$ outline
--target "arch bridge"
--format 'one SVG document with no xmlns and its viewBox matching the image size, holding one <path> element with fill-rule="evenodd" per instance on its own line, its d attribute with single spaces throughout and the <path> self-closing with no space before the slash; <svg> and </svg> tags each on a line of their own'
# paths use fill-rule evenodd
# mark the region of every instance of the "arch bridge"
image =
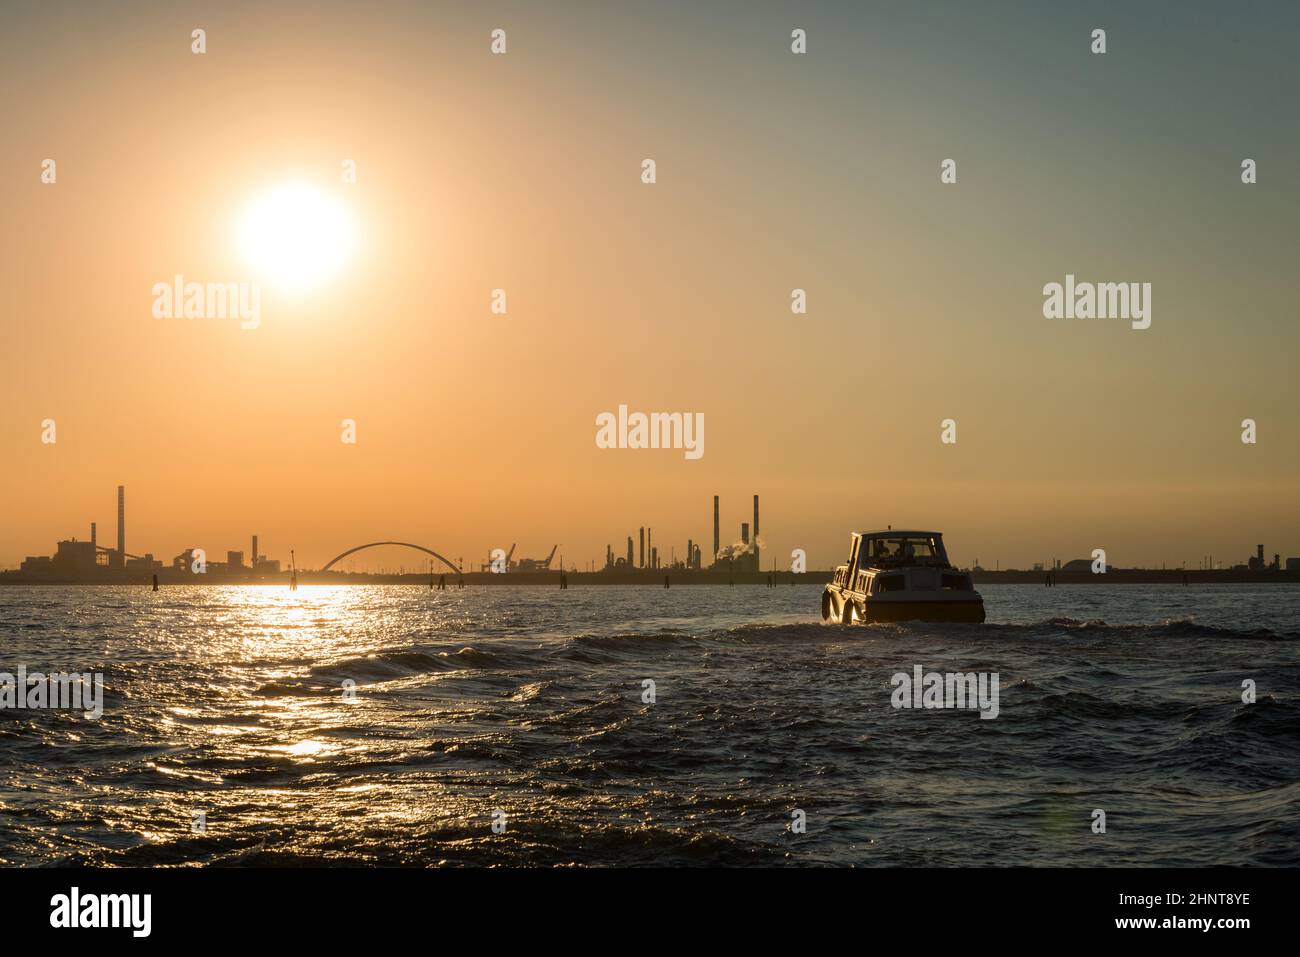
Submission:
<svg viewBox="0 0 1300 957">
<path fill-rule="evenodd" d="M 327 571 L 338 562 L 348 556 L 365 549 L 382 546 L 398 546 L 413 549 L 427 554 L 439 560 L 454 572 L 461 575 L 463 571 L 447 558 L 432 549 L 416 544 L 405 542 L 388 540 L 368 543 L 356 546 L 345 551 L 330 560 L 320 571 L 323 572 Z"/>
</svg>

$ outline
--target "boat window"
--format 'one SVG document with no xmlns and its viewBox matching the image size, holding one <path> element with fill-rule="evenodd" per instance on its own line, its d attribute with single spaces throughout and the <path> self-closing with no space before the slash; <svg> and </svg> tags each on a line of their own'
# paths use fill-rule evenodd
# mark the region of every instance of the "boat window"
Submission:
<svg viewBox="0 0 1300 957">
<path fill-rule="evenodd" d="M 915 536 L 895 537 L 877 538 L 864 541 L 859 560 L 859 565 L 863 566 L 884 561 L 931 560 L 939 557 L 935 539 L 931 537 Z"/>
</svg>

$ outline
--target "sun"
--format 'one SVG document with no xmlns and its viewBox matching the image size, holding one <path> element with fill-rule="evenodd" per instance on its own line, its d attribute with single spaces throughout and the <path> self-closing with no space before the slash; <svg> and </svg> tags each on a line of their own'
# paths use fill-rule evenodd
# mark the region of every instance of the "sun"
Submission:
<svg viewBox="0 0 1300 957">
<path fill-rule="evenodd" d="M 267 280 L 288 291 L 299 292 L 313 288 L 335 276 L 350 257 L 354 244 L 354 230 L 351 216 L 343 204 L 306 182 L 290 182 L 271 188 L 254 199 L 244 211 L 238 226 L 238 247 L 248 265 Z"/>
</svg>

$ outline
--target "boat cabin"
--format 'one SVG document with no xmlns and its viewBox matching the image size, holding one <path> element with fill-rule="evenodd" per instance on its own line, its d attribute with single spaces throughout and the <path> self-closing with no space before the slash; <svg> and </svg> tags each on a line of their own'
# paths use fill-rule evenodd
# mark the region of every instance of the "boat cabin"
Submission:
<svg viewBox="0 0 1300 957">
<path fill-rule="evenodd" d="M 941 533 L 929 531 L 887 531 L 851 533 L 851 552 L 848 564 L 852 567 L 862 568 L 925 565 L 942 568 L 950 567 L 944 547 Z"/>
</svg>

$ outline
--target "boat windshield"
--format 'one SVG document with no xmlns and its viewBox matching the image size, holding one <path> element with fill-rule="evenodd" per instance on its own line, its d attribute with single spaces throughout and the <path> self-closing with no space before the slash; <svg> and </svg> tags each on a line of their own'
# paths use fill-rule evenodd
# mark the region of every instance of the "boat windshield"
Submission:
<svg viewBox="0 0 1300 957">
<path fill-rule="evenodd" d="M 937 538 L 928 536 L 898 536 L 896 537 L 880 537 L 865 540 L 861 549 L 859 565 L 863 567 L 875 564 L 916 561 L 929 562 L 942 559 L 942 547 Z"/>
</svg>

